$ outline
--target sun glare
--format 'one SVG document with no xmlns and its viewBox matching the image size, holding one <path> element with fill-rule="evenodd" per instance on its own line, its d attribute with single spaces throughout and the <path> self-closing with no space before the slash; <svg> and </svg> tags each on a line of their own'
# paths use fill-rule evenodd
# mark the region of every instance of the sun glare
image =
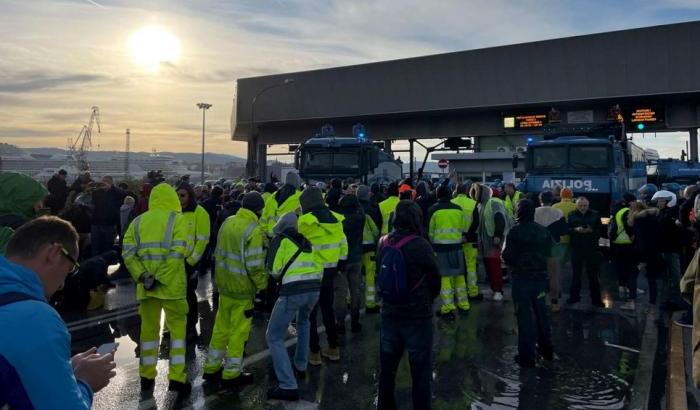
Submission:
<svg viewBox="0 0 700 410">
<path fill-rule="evenodd" d="M 130 53 L 135 63 L 146 70 L 153 72 L 157 72 L 161 63 L 177 63 L 180 56 L 180 45 L 177 37 L 170 32 L 159 26 L 149 26 L 140 29 L 132 34 L 129 40 L 129 47 Z"/>
</svg>

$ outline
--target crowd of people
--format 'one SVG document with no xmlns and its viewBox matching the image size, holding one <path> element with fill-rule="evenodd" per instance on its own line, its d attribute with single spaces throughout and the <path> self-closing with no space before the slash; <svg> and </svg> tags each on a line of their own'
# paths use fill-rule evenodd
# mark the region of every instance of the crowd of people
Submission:
<svg viewBox="0 0 700 410">
<path fill-rule="evenodd" d="M 105 290 L 112 285 L 106 269 L 120 262 L 122 273 L 135 280 L 141 326 L 139 343 L 141 392 L 153 391 L 162 331 L 169 335 L 169 389 L 185 397 L 190 394 L 185 354 L 187 345 L 199 338 L 196 287 L 201 276 L 211 274 L 217 309 L 203 373 L 205 382 L 232 389 L 255 382 L 242 365 L 255 309 L 270 311 L 266 336 L 278 385 L 267 392 L 270 399 L 296 400 L 308 367 L 341 360 L 339 336 L 345 333 L 348 312 L 351 333 L 362 332 L 361 311 L 381 314 L 378 408 L 396 409 L 394 381 L 403 352 L 409 351 L 414 408 L 431 408 L 433 314 L 446 321 L 454 320 L 487 296 L 497 304 L 504 300 L 504 283 L 510 283 L 518 326 L 518 365 L 529 368 L 555 360 L 548 315 L 560 311 L 562 266 L 570 262 L 573 274 L 566 304 L 581 302 L 582 276 L 585 270 L 592 307 L 605 308 L 598 275 L 602 260 L 599 241 L 604 231 L 601 216 L 584 196 L 575 198 L 569 187 L 533 194 L 518 193 L 514 184 L 489 185 L 460 180 L 453 174 L 437 183 L 407 179 L 384 185 L 337 179 L 304 186 L 297 173 L 289 172 L 282 183 L 261 183 L 253 179 L 235 184 L 193 186 L 186 176 L 171 186 L 155 173 L 134 192 L 106 175 L 96 182 L 85 172 L 69 186 L 62 171 L 49 180 L 46 188 L 22 174 L 0 173 L 0 248 L 5 255 L 0 261 L 0 295 L 0 307 L 7 304 L 15 311 L 8 326 L 22 332 L 44 332 L 59 339 L 60 351 L 52 347 L 48 360 L 65 361 L 53 371 L 72 388 L 65 402 L 90 404 L 92 393 L 105 385 L 113 373 L 113 357 L 90 350 L 70 360 L 67 332 L 44 302 L 39 309 L 46 323 L 21 330 L 21 319 L 29 313 L 27 302 L 49 301 L 60 308 L 98 309 Z M 657 279 L 669 284 L 663 309 L 687 311 L 680 323 L 692 324 L 691 306 L 681 298 L 678 284 L 684 269 L 694 260 L 700 192 L 694 184 L 680 193 L 646 184 L 636 195 L 631 193 L 613 207 L 607 229 L 611 257 L 619 283 L 620 309 L 634 311 L 639 293 L 637 279 L 640 271 L 647 275 L 649 306 L 657 303 Z M 36 400 L 38 371 L 13 360 L 23 349 L 0 337 L 0 397 L 10 404 Z M 292 323 L 297 337 L 296 351 L 290 360 L 284 341 Z M 491 291 L 482 292 L 478 285 L 478 265 L 482 266 Z M 319 309 L 325 330 L 326 346 L 322 348 L 317 323 Z M 14 395 L 3 386 L 21 386 Z M 65 279 L 62 299 L 55 298 Z M 163 311 L 166 329 L 160 329 Z"/>
</svg>

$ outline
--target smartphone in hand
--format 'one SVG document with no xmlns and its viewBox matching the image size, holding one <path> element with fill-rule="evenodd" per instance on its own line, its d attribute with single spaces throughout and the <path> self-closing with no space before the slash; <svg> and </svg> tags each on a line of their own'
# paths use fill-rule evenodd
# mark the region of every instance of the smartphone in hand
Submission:
<svg viewBox="0 0 700 410">
<path fill-rule="evenodd" d="M 98 347 L 97 352 L 98 355 L 103 356 L 112 353 L 116 351 L 118 346 L 119 346 L 119 343 L 106 343 Z"/>
</svg>

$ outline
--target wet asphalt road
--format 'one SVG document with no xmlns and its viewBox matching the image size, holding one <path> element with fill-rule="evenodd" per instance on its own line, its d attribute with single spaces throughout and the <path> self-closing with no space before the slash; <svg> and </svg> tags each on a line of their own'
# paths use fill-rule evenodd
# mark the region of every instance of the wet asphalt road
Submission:
<svg viewBox="0 0 700 410">
<path fill-rule="evenodd" d="M 521 369 L 512 361 L 517 349 L 517 335 L 512 303 L 507 290 L 505 302 L 499 303 L 488 300 L 472 303 L 472 310 L 451 323 L 435 318 L 433 392 L 435 409 L 505 409 L 627 409 L 636 386 L 648 384 L 652 375 L 635 376 L 639 360 L 654 360 L 638 353 L 643 343 L 650 343 L 649 337 L 643 338 L 644 327 L 648 325 L 646 303 L 640 303 L 635 313 L 623 313 L 616 308 L 619 304 L 611 292 L 605 291 L 604 300 L 608 308 L 597 310 L 583 303 L 563 308 L 561 312 L 552 315 L 553 340 L 559 360 L 556 368 Z M 158 366 L 159 374 L 153 397 L 141 397 L 139 383 L 137 349 L 139 326 L 132 284 L 126 280 L 108 294 L 106 309 L 88 314 L 66 314 L 75 352 L 115 340 L 120 343 L 116 356 L 118 366 L 117 375 L 106 388 L 95 396 L 94 409 L 151 409 L 155 408 L 238 409 L 367 409 L 375 406 L 378 368 L 379 315 L 362 316 L 363 330 L 358 334 L 347 333 L 341 340 L 341 361 L 310 368 L 306 380 L 300 384 L 301 401 L 294 403 L 266 401 L 265 392 L 276 383 L 264 337 L 267 314 L 257 311 L 247 349 L 247 369 L 254 374 L 257 383 L 238 391 L 217 390 L 202 384 L 202 369 L 214 316 L 209 280 L 205 277 L 200 282 L 200 339 L 188 347 L 188 374 L 195 387 L 190 398 L 178 401 L 174 394 L 167 393 L 167 343 L 163 344 Z M 397 375 L 397 392 L 400 408 L 410 408 L 410 373 L 405 359 Z M 611 275 L 605 272 L 603 281 L 605 289 L 618 291 Z M 581 299 L 588 301 L 585 289 Z M 292 347 L 296 340 L 289 339 L 288 344 Z M 490 293 L 483 284 L 484 293 Z"/>
</svg>

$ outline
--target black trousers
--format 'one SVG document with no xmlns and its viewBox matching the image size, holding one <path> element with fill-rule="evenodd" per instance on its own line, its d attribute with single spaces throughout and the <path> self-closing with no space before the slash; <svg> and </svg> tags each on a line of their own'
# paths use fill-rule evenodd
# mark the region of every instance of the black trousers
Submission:
<svg viewBox="0 0 700 410">
<path fill-rule="evenodd" d="M 551 337 L 551 330 L 546 302 L 546 289 L 548 284 L 546 279 L 534 279 L 520 278 L 514 275 L 512 283 L 512 295 L 518 327 L 518 350 L 521 360 L 526 363 L 534 364 L 538 353 L 546 360 L 551 360 L 553 356 L 553 347 Z"/>
<path fill-rule="evenodd" d="M 617 245 L 613 244 L 611 247 L 612 256 L 612 260 L 618 275 L 619 282 L 621 286 L 628 288 L 629 292 L 629 299 L 634 300 L 636 299 L 638 270 L 637 266 L 638 262 L 638 257 L 634 250 L 632 245 Z"/>
<path fill-rule="evenodd" d="M 310 351 L 316 353 L 320 351 L 319 337 L 317 329 L 317 312 L 320 305 L 322 318 L 325 328 L 329 347 L 334 348 L 338 347 L 338 338 L 336 326 L 336 319 L 334 309 L 334 282 L 338 269 L 336 268 L 326 268 L 323 272 L 319 301 L 313 309 L 310 318 Z"/>
<path fill-rule="evenodd" d="M 185 261 L 185 267 L 187 278 L 187 283 L 186 296 L 189 309 L 187 316 L 187 324 L 186 328 L 188 333 L 196 332 L 196 326 L 198 322 L 198 301 L 196 291 L 198 284 L 198 276 L 196 273 L 197 266 L 191 266 Z"/>
<path fill-rule="evenodd" d="M 571 260 L 573 275 L 570 293 L 570 298 L 576 300 L 580 299 L 581 283 L 584 268 L 588 277 L 589 289 L 591 296 L 591 300 L 594 304 L 601 302 L 601 296 L 599 279 L 600 255 L 596 249 L 578 249 L 572 246 Z"/>
</svg>

